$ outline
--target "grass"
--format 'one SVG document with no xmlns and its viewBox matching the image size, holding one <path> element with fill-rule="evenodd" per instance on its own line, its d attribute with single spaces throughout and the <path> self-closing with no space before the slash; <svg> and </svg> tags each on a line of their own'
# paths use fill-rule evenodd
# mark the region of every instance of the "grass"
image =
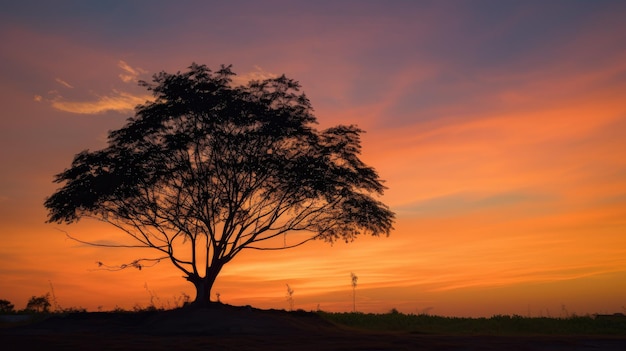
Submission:
<svg viewBox="0 0 626 351">
<path fill-rule="evenodd" d="M 390 312 L 383 314 L 352 312 L 340 312 L 336 313 L 320 311 L 314 312 L 329 322 L 350 328 L 368 331 L 393 332 L 400 332 L 420 334 L 451 335 L 489 335 L 512 336 L 552 335 L 583 335 L 626 336 L 626 317 L 622 314 L 603 316 L 579 316 L 573 315 L 566 318 L 538 317 L 525 317 L 517 315 L 498 315 L 487 318 L 476 318 L 446 317 L 421 314 L 403 314 L 394 309 Z M 62 315 L 82 313 L 89 313 L 83 308 L 62 308 L 55 302 L 53 310 L 48 309 L 52 305 L 49 300 L 51 295 L 47 294 L 39 297 L 33 296 L 24 310 L 15 311 L 12 304 L 6 300 L 0 300 L 0 315 L 30 315 L 30 319 L 17 322 L 8 322 L 7 318 L 0 318 L 0 327 L 4 327 L 27 324 L 38 321 L 54 315 Z M 110 313 L 127 314 L 143 312 L 156 312 L 171 309 L 164 306 L 157 308 L 152 297 L 149 307 L 142 308 L 137 305 L 131 312 L 117 308 Z M 189 301 L 186 295 L 183 303 L 179 300 L 175 301 L 175 309 Z M 292 313 L 305 312 L 300 310 Z"/>
<path fill-rule="evenodd" d="M 317 312 L 325 319 L 336 324 L 358 329 L 374 331 L 393 331 L 426 334 L 471 335 L 497 335 L 508 336 L 531 335 L 605 335 L 626 336 L 626 317 L 604 318 L 595 318 L 591 316 L 572 316 L 565 318 L 531 317 L 499 315 L 488 318 L 467 318 L 404 314 L 396 312 L 391 312 L 386 314 L 344 313 Z"/>
<path fill-rule="evenodd" d="M 511 336 L 566 335 L 595 336 L 626 336 L 626 317 L 598 318 L 591 316 L 571 316 L 567 318 L 531 317 L 499 315 L 488 318 L 469 318 L 406 314 L 395 312 L 380 314 L 353 312 L 342 312 L 336 313 L 319 311 L 314 313 L 334 324 L 358 330 L 380 332 L 397 332 L 418 334 L 472 336 L 472 335 Z M 51 316 L 82 313 L 91 314 L 81 309 L 40 313 L 31 313 L 28 320 L 9 323 L 0 319 L 0 328 L 19 325 L 24 325 L 43 320 Z M 156 312 L 164 310 L 148 308 L 144 309 L 135 309 L 131 311 L 117 309 L 108 313 L 122 315 L 131 315 L 143 312 Z M 305 312 L 300 310 L 288 313 L 296 314 Z M 26 314 L 23 310 L 11 315 Z M 97 312 L 105 316 L 108 312 Z"/>
</svg>

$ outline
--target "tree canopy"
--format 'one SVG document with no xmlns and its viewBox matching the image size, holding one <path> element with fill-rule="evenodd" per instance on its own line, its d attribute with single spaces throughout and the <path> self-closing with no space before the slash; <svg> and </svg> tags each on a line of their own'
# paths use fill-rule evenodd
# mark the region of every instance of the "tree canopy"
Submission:
<svg viewBox="0 0 626 351">
<path fill-rule="evenodd" d="M 153 260 L 169 259 L 197 289 L 196 304 L 210 303 L 210 290 L 222 267 L 244 249 L 270 250 L 291 248 L 315 239 L 331 242 L 338 240 L 351 241 L 361 234 L 388 235 L 393 228 L 394 213 L 376 197 L 383 194 L 385 188 L 376 171 L 360 160 L 362 130 L 353 125 L 340 125 L 323 130 L 315 129 L 316 120 L 311 104 L 296 81 L 283 76 L 237 86 L 232 82 L 233 72 L 227 65 L 214 72 L 204 65 L 192 64 L 187 71 L 173 74 L 162 72 L 153 77 L 153 81 L 139 83 L 153 93 L 154 99 L 138 106 L 135 114 L 122 128 L 109 132 L 107 148 L 95 151 L 84 150 L 76 155 L 70 167 L 55 176 L 54 181 L 63 185 L 45 200 L 49 222 L 72 223 L 84 217 L 94 218 L 113 224 L 137 241 L 137 246 L 155 249 L 159 253 Z M 130 265 L 141 268 L 145 261 L 137 260 Z"/>
</svg>

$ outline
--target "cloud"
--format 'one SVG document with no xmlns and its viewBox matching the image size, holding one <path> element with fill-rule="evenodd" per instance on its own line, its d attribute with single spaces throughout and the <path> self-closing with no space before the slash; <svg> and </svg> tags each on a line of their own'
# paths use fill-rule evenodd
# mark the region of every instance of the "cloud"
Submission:
<svg viewBox="0 0 626 351">
<path fill-rule="evenodd" d="M 134 68 L 129 65 L 121 59 L 118 63 L 118 67 L 125 71 L 118 76 L 124 83 L 137 82 L 140 75 L 147 73 L 148 72 L 140 68 Z"/>
<path fill-rule="evenodd" d="M 113 90 L 112 93 L 106 96 L 99 96 L 96 101 L 89 101 L 85 102 L 79 101 L 65 101 L 60 98 L 53 100 L 51 104 L 53 108 L 61 111 L 80 114 L 94 114 L 103 113 L 108 111 L 123 112 L 133 111 L 136 106 L 144 103 L 150 99 L 152 95 L 135 95 L 117 90 Z"/>
<path fill-rule="evenodd" d="M 67 88 L 73 89 L 74 87 L 65 81 L 59 78 L 54 79 L 60 84 Z"/>
<path fill-rule="evenodd" d="M 406 215 L 432 216 L 450 216 L 479 211 L 486 211 L 500 209 L 508 207 L 517 207 L 530 204 L 536 204 L 551 200 L 549 196 L 545 196 L 522 192 L 509 191 L 507 192 L 492 192 L 483 194 L 463 192 L 443 195 L 418 201 L 407 205 L 402 205 L 395 208 L 399 212 Z"/>
<path fill-rule="evenodd" d="M 250 72 L 239 75 L 233 77 L 233 83 L 236 85 L 244 85 L 251 81 L 255 80 L 259 80 L 259 81 L 278 77 L 280 75 L 273 73 L 269 72 L 260 67 L 255 65 L 255 70 Z"/>
<path fill-rule="evenodd" d="M 46 99 L 40 95 L 34 95 L 34 101 L 38 102 L 45 101 L 49 102 L 54 109 L 61 111 L 79 114 L 96 114 L 111 111 L 122 113 L 132 112 L 136 106 L 152 99 L 151 94 L 136 94 L 114 89 L 110 93 L 103 95 L 97 95 L 95 100 L 91 101 L 75 101 L 69 100 L 60 95 L 58 91 L 55 90 L 48 92 L 54 97 Z M 247 84 L 250 80 L 261 80 L 273 78 L 279 75 L 269 72 L 258 66 L 255 66 L 255 70 L 244 74 L 233 77 L 233 83 L 237 85 Z M 117 65 L 123 72 L 117 76 L 125 83 L 136 83 L 140 76 L 149 73 L 141 68 L 130 66 L 127 62 L 120 60 Z M 72 85 L 57 77 L 56 82 L 68 88 L 74 88 Z"/>
<path fill-rule="evenodd" d="M 132 112 L 138 104 L 142 104 L 151 99 L 151 95 L 147 94 L 137 94 L 115 89 L 112 89 L 109 93 L 96 95 L 95 100 L 89 101 L 84 101 L 67 99 L 60 95 L 59 91 L 53 90 L 47 93 L 53 97 L 46 99 L 40 95 L 34 95 L 34 101 L 38 102 L 45 101 L 51 104 L 52 108 L 61 111 L 79 114 L 96 114 L 111 111 L 122 113 Z M 148 72 L 140 68 L 131 66 L 121 59 L 117 65 L 123 71 L 118 77 L 125 83 L 136 83 L 139 79 L 139 77 Z M 60 78 L 55 78 L 56 82 L 67 88 L 73 89 L 75 87 Z"/>
</svg>

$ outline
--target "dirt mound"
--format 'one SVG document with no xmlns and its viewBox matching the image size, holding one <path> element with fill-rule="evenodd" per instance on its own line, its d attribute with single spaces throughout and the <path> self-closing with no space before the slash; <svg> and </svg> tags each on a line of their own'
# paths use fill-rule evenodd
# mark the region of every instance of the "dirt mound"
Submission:
<svg viewBox="0 0 626 351">
<path fill-rule="evenodd" d="M 209 308 L 194 309 L 188 308 L 164 311 L 72 313 L 67 315 L 53 316 L 39 322 L 18 328 L 14 328 L 16 332 L 28 334 L 39 334 L 49 332 L 61 332 L 65 331 L 99 333 L 133 333 L 163 335 L 218 335 L 251 334 L 274 335 L 278 334 L 323 331 L 336 327 L 313 312 L 289 312 L 278 310 L 262 310 L 249 307 L 237 307 L 226 305 L 217 305 Z"/>
<path fill-rule="evenodd" d="M 326 330 L 330 328 L 336 328 L 329 322 L 324 320 L 315 313 L 307 312 L 289 312 L 277 310 L 261 310 L 248 307 L 236 307 L 223 305 L 219 307 L 200 309 L 164 311 L 148 318 L 140 325 L 139 330 L 147 333 L 170 334 L 183 334 L 216 335 L 249 334 L 275 335 L 287 333 L 312 332 Z"/>
</svg>

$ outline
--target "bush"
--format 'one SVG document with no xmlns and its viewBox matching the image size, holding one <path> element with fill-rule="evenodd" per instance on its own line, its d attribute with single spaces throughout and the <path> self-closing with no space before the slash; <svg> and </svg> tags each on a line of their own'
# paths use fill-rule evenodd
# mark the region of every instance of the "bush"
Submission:
<svg viewBox="0 0 626 351">
<path fill-rule="evenodd" d="M 0 314 L 10 314 L 15 312 L 14 310 L 14 306 L 10 301 L 2 299 L 0 299 Z"/>
<path fill-rule="evenodd" d="M 50 312 L 51 303 L 50 302 L 50 294 L 48 293 L 38 297 L 32 296 L 29 300 L 26 306 L 25 311 L 29 312 L 42 313 L 46 313 Z"/>
<path fill-rule="evenodd" d="M 86 308 L 80 307 L 71 307 L 67 308 L 64 308 L 59 312 L 64 313 L 87 313 L 87 312 Z"/>
</svg>

